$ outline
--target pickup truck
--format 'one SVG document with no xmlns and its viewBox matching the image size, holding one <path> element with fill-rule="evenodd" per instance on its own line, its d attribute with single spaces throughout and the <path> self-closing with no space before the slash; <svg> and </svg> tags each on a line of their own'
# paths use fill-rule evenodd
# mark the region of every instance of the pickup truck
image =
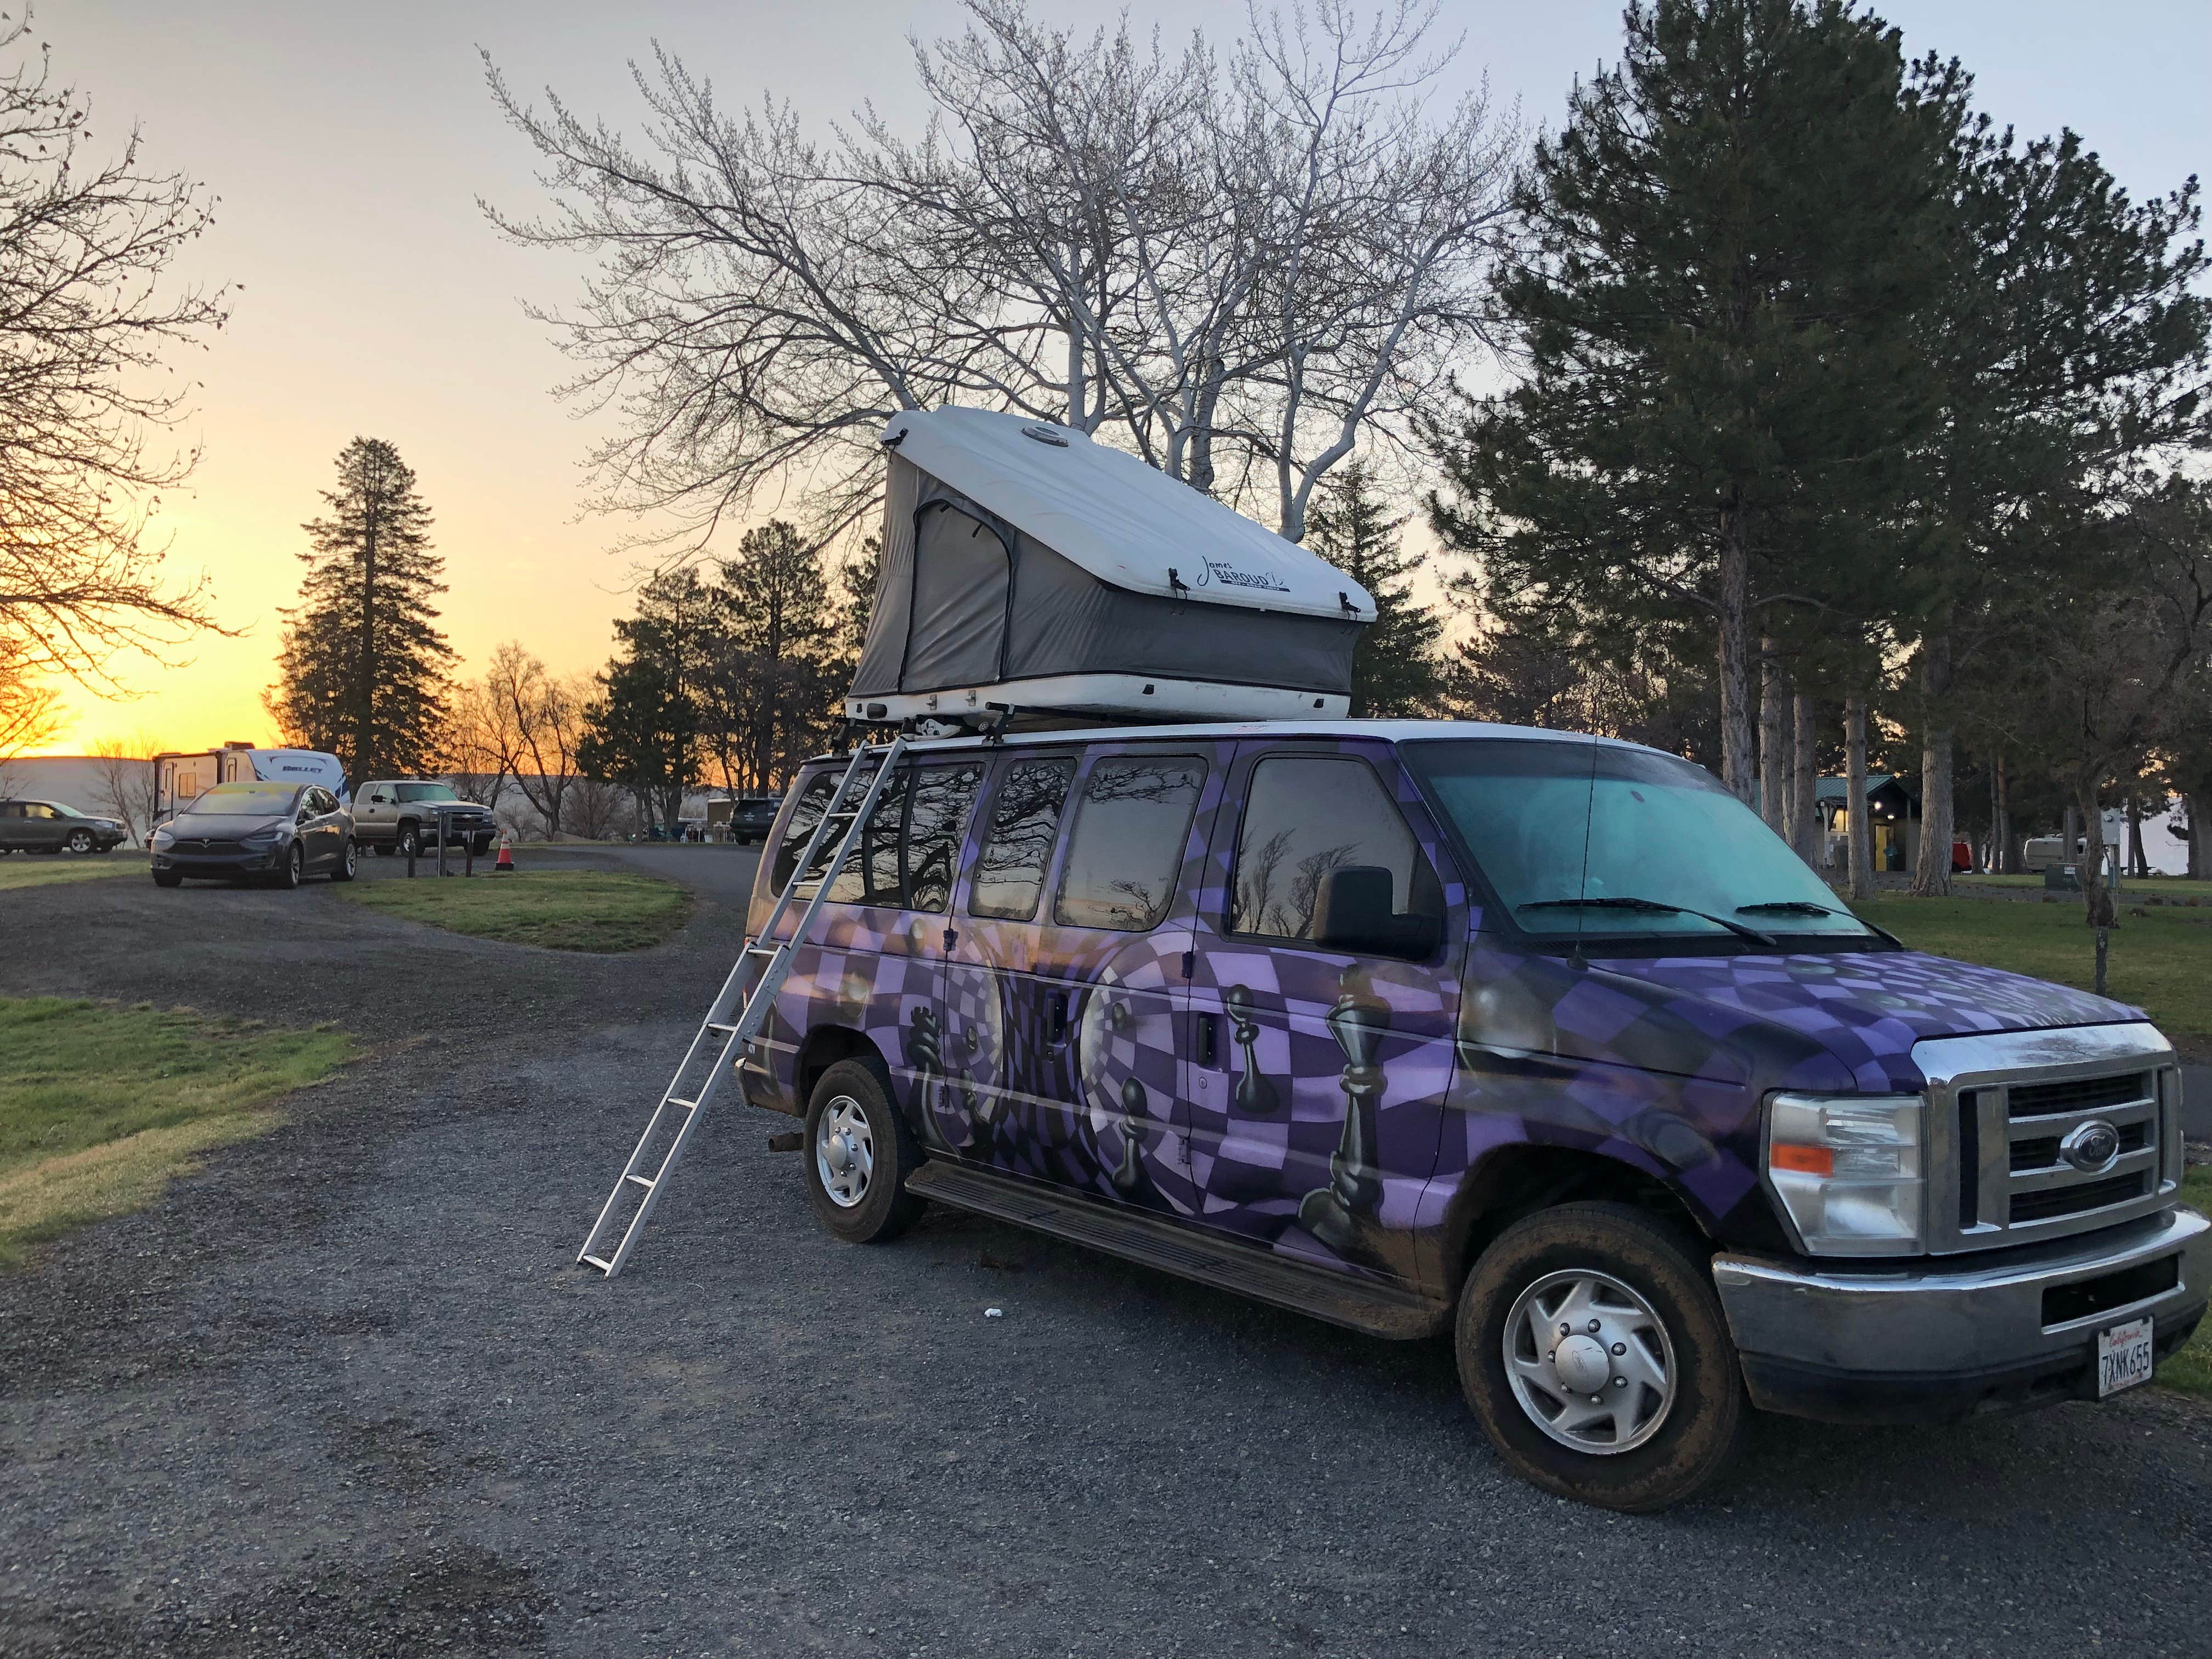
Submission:
<svg viewBox="0 0 2212 1659">
<path fill-rule="evenodd" d="M 417 855 L 435 848 L 441 807 L 447 823 L 448 848 L 458 852 L 465 845 L 478 857 L 490 851 L 499 835 L 498 821 L 486 807 L 463 800 L 448 784 L 424 780 L 378 780 L 362 783 L 355 793 L 353 806 L 355 839 L 380 855 Z"/>
</svg>

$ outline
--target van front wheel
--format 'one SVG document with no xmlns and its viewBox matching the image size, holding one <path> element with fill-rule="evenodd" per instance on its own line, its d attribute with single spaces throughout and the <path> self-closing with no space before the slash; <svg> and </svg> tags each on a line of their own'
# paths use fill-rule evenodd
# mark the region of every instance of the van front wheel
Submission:
<svg viewBox="0 0 2212 1659">
<path fill-rule="evenodd" d="M 925 1206 L 922 1199 L 904 1191 L 905 1180 L 922 1162 L 914 1138 L 892 1102 L 888 1078 L 880 1065 L 848 1059 L 826 1069 L 811 1094 L 802 1143 L 807 1196 L 818 1218 L 835 1236 L 855 1244 L 886 1242 L 906 1231 Z"/>
<path fill-rule="evenodd" d="M 1641 1209 L 1613 1202 L 1578 1202 L 1543 1212 L 1510 1226 L 1479 1258 L 1461 1297 L 1455 1342 L 1462 1387 L 1486 1434 L 1516 1474 L 1548 1491 L 1607 1509 L 1646 1513 L 1686 1500 L 1720 1475 L 1735 1450 L 1742 1424 L 1745 1395 L 1738 1362 L 1705 1258 L 1674 1225 Z"/>
</svg>

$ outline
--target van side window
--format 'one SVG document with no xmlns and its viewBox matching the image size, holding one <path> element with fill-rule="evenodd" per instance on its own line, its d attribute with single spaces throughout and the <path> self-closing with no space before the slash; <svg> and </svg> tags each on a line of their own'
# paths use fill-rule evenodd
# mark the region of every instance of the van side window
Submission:
<svg viewBox="0 0 2212 1659">
<path fill-rule="evenodd" d="M 1252 770 L 1237 845 L 1228 928 L 1231 933 L 1287 939 L 1310 939 L 1321 882 L 1332 871 L 1343 866 L 1376 866 L 1390 872 L 1393 914 L 1441 912 L 1440 892 L 1431 896 L 1434 882 L 1401 814 L 1369 764 L 1352 757 L 1283 756 L 1261 759 Z"/>
<path fill-rule="evenodd" d="M 903 766 L 886 783 L 866 824 L 854 855 L 830 885 L 829 898 L 834 902 L 896 907 L 902 902 L 901 837 L 908 790 L 914 774 Z M 834 853 L 834 841 L 846 825 L 835 823 L 824 841 L 821 863 L 825 866 Z M 871 781 L 864 773 L 854 780 L 855 798 L 847 800 L 847 807 L 858 807 Z"/>
<path fill-rule="evenodd" d="M 826 810 L 830 797 L 837 782 L 837 775 L 823 771 L 808 781 L 795 805 L 782 842 L 778 849 L 772 873 L 772 887 L 779 892 L 790 882 L 810 836 Z M 834 853 L 834 842 L 826 836 L 811 875 L 817 876 Z"/>
<path fill-rule="evenodd" d="M 1073 758 L 1063 757 L 1011 761 L 1005 768 L 991 802 L 989 825 L 972 878 L 969 913 L 976 916 L 1027 921 L 1035 915 L 1047 866 L 1074 769 Z"/>
<path fill-rule="evenodd" d="M 906 909 L 941 913 L 948 908 L 955 866 L 983 774 L 981 764 L 925 768 L 915 775 L 907 842 Z"/>
<path fill-rule="evenodd" d="M 1164 918 L 1171 901 L 1205 772 L 1204 763 L 1194 757 L 1130 756 L 1102 758 L 1092 767 L 1083 792 L 1054 911 L 1060 924 L 1138 932 L 1156 926 Z"/>
</svg>

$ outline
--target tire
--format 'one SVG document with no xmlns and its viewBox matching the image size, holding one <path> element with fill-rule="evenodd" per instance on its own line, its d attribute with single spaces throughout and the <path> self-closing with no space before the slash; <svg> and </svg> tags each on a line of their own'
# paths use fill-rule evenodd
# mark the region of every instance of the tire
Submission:
<svg viewBox="0 0 2212 1659">
<path fill-rule="evenodd" d="M 94 849 L 94 843 L 93 836 L 88 830 L 78 830 L 71 832 L 67 839 L 66 845 L 69 851 L 80 855 L 89 854 Z"/>
<path fill-rule="evenodd" d="M 356 842 L 349 836 L 343 839 L 340 859 L 329 873 L 329 880 L 335 884 L 352 881 L 356 878 L 358 853 Z"/>
<path fill-rule="evenodd" d="M 374 843 L 374 851 L 378 857 L 391 857 L 394 851 L 393 846 L 387 842 Z"/>
<path fill-rule="evenodd" d="M 910 1227 L 924 1208 L 924 1200 L 904 1191 L 904 1179 L 920 1166 L 921 1158 L 910 1131 L 892 1101 L 888 1075 L 879 1062 L 850 1060 L 835 1063 L 823 1074 L 811 1094 L 801 1146 L 808 1201 L 829 1231 L 846 1242 L 863 1244 L 889 1242 Z"/>
<path fill-rule="evenodd" d="M 151 873 L 154 882 L 159 888 L 173 889 L 180 887 L 183 878 L 178 872 L 156 870 Z"/>
<path fill-rule="evenodd" d="M 402 857 L 420 857 L 422 844 L 419 829 L 412 823 L 404 823 L 399 828 L 393 844 L 393 851 Z"/>
<path fill-rule="evenodd" d="M 1738 1447 L 1746 1406 L 1740 1366 L 1704 1255 L 1679 1228 L 1645 1211 L 1613 1202 L 1574 1202 L 1542 1212 L 1511 1225 L 1482 1253 L 1462 1291 L 1455 1345 L 1462 1389 L 1486 1433 L 1514 1473 L 1544 1490 L 1599 1507 L 1629 1512 L 1652 1512 L 1686 1500 L 1721 1475 Z M 1572 1413 L 1588 1403 L 1579 1387 L 1591 1387 L 1597 1400 L 1630 1401 L 1580 1427 Z M 1547 1351 L 1553 1316 L 1581 1328 Z M 1508 1368 L 1508 1340 L 1514 1341 L 1526 1382 L 1517 1389 Z M 1559 1387 L 1561 1358 L 1580 1371 L 1577 1389 Z M 1625 1437 L 1628 1449 L 1595 1448 Z"/>
<path fill-rule="evenodd" d="M 471 856 L 478 858 L 487 856 L 493 850 L 494 838 L 490 836 L 479 836 L 474 838 L 471 849 Z"/>
<path fill-rule="evenodd" d="M 305 848 L 298 841 L 294 840 L 283 865 L 272 878 L 273 884 L 285 890 L 296 890 L 303 882 L 305 872 Z"/>
</svg>

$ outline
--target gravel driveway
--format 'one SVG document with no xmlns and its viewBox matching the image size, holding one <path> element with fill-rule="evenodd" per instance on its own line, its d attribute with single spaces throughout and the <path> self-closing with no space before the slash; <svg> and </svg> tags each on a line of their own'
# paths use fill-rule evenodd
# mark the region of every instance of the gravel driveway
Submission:
<svg viewBox="0 0 2212 1659">
<path fill-rule="evenodd" d="M 880 1250 L 838 1246 L 809 1219 L 794 1158 L 764 1146 L 788 1121 L 732 1105 L 707 1127 L 624 1278 L 611 1284 L 570 1266 L 576 1243 L 735 945 L 750 854 L 712 847 L 561 855 L 658 868 L 700 888 L 700 911 L 670 945 L 629 957 L 572 957 L 442 935 L 368 913 L 314 887 L 290 895 L 100 881 L 0 894 L 0 990 L 84 993 L 357 1030 L 374 1052 L 334 1082 L 295 1098 L 289 1127 L 224 1154 L 154 1211 L 79 1233 L 0 1291 L 0 1654 L 476 1654 L 1194 1655 L 2202 1655 L 2212 1644 L 2212 1415 L 2160 1392 L 1943 1431 L 1858 1431 L 1765 1420 L 1736 1475 L 1711 1498 L 1656 1519 L 1615 1517 L 1541 1496 L 1502 1474 L 1459 1400 L 1446 1346 L 1371 1341 L 984 1222 L 943 1213 Z"/>
</svg>

